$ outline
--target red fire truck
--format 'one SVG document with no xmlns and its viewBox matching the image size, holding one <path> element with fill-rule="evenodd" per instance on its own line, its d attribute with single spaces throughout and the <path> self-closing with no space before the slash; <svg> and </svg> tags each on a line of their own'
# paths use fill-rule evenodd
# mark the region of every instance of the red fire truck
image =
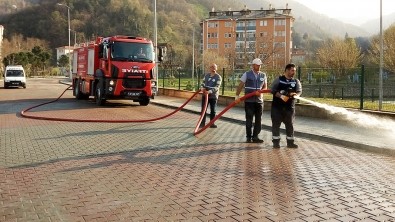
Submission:
<svg viewBox="0 0 395 222">
<path fill-rule="evenodd" d="M 72 84 L 73 88 L 73 95 L 78 99 L 87 99 L 91 96 L 93 96 L 97 105 L 103 105 L 107 99 L 129 99 L 139 103 L 141 105 L 145 106 L 149 104 L 151 98 L 153 98 L 156 92 L 156 77 L 154 73 L 155 63 L 155 54 L 153 45 L 151 41 L 145 38 L 128 36 L 113 36 L 109 37 L 98 37 L 95 41 L 75 49 L 73 53 L 73 80 Z M 162 61 L 162 50 L 159 51 L 158 61 Z"/>
</svg>

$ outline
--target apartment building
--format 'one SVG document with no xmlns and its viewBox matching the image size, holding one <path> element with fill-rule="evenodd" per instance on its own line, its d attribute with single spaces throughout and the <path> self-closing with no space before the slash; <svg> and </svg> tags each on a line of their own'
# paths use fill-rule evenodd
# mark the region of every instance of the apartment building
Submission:
<svg viewBox="0 0 395 222">
<path fill-rule="evenodd" d="M 273 68 L 275 69 L 284 67 L 291 59 L 292 40 L 291 36 L 294 18 L 291 14 L 291 9 L 286 8 L 282 9 L 270 8 L 268 9 L 252 10 L 245 8 L 239 11 L 215 11 L 214 9 L 209 13 L 209 17 L 201 22 L 202 34 L 201 50 L 204 58 L 204 53 L 209 51 L 218 53 L 219 56 L 223 56 L 228 59 L 230 68 L 244 68 L 248 67 L 253 58 L 259 57 L 264 62 L 265 68 Z"/>
</svg>

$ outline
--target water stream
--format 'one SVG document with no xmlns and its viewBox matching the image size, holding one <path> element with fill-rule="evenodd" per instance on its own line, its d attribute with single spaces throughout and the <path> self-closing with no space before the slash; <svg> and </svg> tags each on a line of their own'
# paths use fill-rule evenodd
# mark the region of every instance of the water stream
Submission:
<svg viewBox="0 0 395 222">
<path fill-rule="evenodd" d="M 371 115 L 359 112 L 347 110 L 346 108 L 333 106 L 326 104 L 315 102 L 311 100 L 301 97 L 296 98 L 300 100 L 308 103 L 318 107 L 324 109 L 332 115 L 339 115 L 341 118 L 358 126 L 375 129 L 380 129 L 388 131 L 393 135 L 395 134 L 395 121 L 388 118 L 384 118 Z"/>
</svg>

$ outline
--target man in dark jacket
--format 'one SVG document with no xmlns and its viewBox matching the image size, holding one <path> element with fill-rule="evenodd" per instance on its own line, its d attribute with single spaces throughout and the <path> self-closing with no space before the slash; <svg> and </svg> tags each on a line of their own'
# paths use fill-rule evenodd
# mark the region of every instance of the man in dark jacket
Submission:
<svg viewBox="0 0 395 222">
<path fill-rule="evenodd" d="M 272 136 L 273 148 L 280 148 L 280 126 L 282 122 L 285 124 L 286 131 L 287 147 L 290 148 L 298 148 L 298 145 L 294 143 L 294 130 L 293 125 L 295 117 L 295 96 L 299 96 L 302 92 L 302 88 L 301 84 L 299 80 L 294 78 L 296 70 L 296 66 L 293 64 L 287 64 L 285 68 L 284 74 L 273 81 L 271 89 L 273 96 L 271 112 L 272 126 Z"/>
</svg>

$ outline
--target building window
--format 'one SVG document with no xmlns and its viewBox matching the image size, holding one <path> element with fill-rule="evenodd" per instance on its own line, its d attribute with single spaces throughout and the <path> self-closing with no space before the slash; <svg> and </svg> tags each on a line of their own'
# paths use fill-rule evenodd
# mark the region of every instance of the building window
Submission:
<svg viewBox="0 0 395 222">
<path fill-rule="evenodd" d="M 208 33 L 207 36 L 209 38 L 218 38 L 218 33 Z"/>
<path fill-rule="evenodd" d="M 267 26 L 267 20 L 263 20 L 261 21 L 260 22 L 260 26 Z"/>
<path fill-rule="evenodd" d="M 255 32 L 247 32 L 247 38 L 255 38 Z"/>
<path fill-rule="evenodd" d="M 247 24 L 248 27 L 255 27 L 256 25 L 256 21 L 254 20 L 250 21 L 248 21 Z"/>
<path fill-rule="evenodd" d="M 267 48 L 268 46 L 268 44 L 266 43 L 260 43 L 260 48 Z"/>
<path fill-rule="evenodd" d="M 284 48 L 285 46 L 285 42 L 275 42 L 274 45 L 275 48 Z"/>
<path fill-rule="evenodd" d="M 286 20 L 284 19 L 275 19 L 275 25 L 278 26 L 285 26 L 286 22 Z"/>
<path fill-rule="evenodd" d="M 275 31 L 274 33 L 274 37 L 275 35 L 276 37 L 278 36 L 282 37 L 280 36 L 286 36 L 286 32 L 284 31 Z"/>
<path fill-rule="evenodd" d="M 236 42 L 236 47 L 237 49 L 244 48 L 244 42 Z"/>
<path fill-rule="evenodd" d="M 244 32 L 237 32 L 236 35 L 237 38 L 244 38 L 245 35 Z"/>
<path fill-rule="evenodd" d="M 260 37 L 267 37 L 267 32 L 260 32 Z"/>
<path fill-rule="evenodd" d="M 207 28 L 214 28 L 218 27 L 218 22 L 208 22 L 207 26 L 209 27 Z"/>
<path fill-rule="evenodd" d="M 217 49 L 218 48 L 218 44 L 216 43 L 208 43 L 207 46 L 208 49 Z"/>
<path fill-rule="evenodd" d="M 224 47 L 227 48 L 232 48 L 232 44 L 230 43 L 225 43 Z"/>
<path fill-rule="evenodd" d="M 227 21 L 226 23 L 225 21 L 225 27 L 232 27 L 232 22 Z"/>
<path fill-rule="evenodd" d="M 225 33 L 225 38 L 232 38 L 232 33 Z"/>
<path fill-rule="evenodd" d="M 245 26 L 245 22 L 243 21 L 239 21 L 236 23 L 236 27 L 244 27 Z"/>
</svg>

